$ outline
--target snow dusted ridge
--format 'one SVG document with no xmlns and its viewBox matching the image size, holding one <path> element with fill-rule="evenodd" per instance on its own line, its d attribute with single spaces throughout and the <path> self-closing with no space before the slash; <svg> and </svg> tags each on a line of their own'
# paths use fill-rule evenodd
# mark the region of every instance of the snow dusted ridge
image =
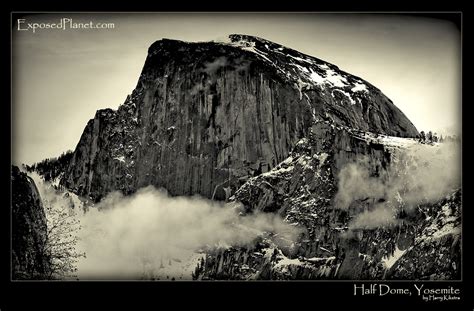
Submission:
<svg viewBox="0 0 474 311">
<path fill-rule="evenodd" d="M 85 198 L 79 196 L 72 192 L 60 187 L 60 180 L 63 174 L 50 181 L 45 181 L 43 177 L 36 172 L 29 172 L 28 175 L 34 182 L 37 187 L 43 202 L 43 204 L 51 204 L 54 209 L 61 209 L 65 207 L 68 207 L 72 209 L 85 210 L 89 207 L 95 205 L 91 202 L 90 202 Z"/>
<path fill-rule="evenodd" d="M 368 132 L 357 131 L 355 130 L 350 130 L 354 137 L 365 141 L 369 143 L 369 142 L 378 144 L 382 144 L 389 148 L 408 148 L 417 145 L 418 143 L 417 139 L 413 138 L 405 138 L 385 135 Z"/>
<path fill-rule="evenodd" d="M 315 122 L 322 122 L 331 125 L 332 128 L 339 130 L 343 130 L 349 133 L 357 139 L 362 140 L 368 143 L 381 144 L 388 148 L 394 149 L 395 148 L 408 148 L 413 147 L 419 145 L 418 138 L 408 138 L 402 137 L 392 136 L 366 131 L 364 131 L 341 125 L 336 125 L 330 121 L 327 120 L 323 121 L 315 118 Z M 432 146 L 439 147 L 439 143 L 433 143 Z"/>
<path fill-rule="evenodd" d="M 219 43 L 233 46 L 253 53 L 273 67 L 285 77 L 289 80 L 293 82 L 294 86 L 300 91 L 300 99 L 302 99 L 303 91 L 316 87 L 323 89 L 328 88 L 332 89 L 332 96 L 335 97 L 337 92 L 341 95 L 346 96 L 352 105 L 360 103 L 362 98 L 369 93 L 369 85 L 361 79 L 348 74 L 342 71 L 336 66 L 321 60 L 257 37 L 242 35 L 230 35 L 227 41 L 220 41 Z"/>
</svg>

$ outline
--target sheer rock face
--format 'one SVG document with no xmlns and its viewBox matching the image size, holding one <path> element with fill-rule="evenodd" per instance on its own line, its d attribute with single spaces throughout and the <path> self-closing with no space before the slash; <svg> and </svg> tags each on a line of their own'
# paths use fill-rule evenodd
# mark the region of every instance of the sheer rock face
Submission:
<svg viewBox="0 0 474 311">
<path fill-rule="evenodd" d="M 47 230 L 46 219 L 39 193 L 33 180 L 24 173 L 20 172 L 18 167 L 12 166 L 12 251 L 13 279 L 44 279 L 48 266 L 48 260 L 44 253 Z"/>
<path fill-rule="evenodd" d="M 393 164 L 395 145 L 415 143 L 416 129 L 401 111 L 379 90 L 368 82 L 342 71 L 336 66 L 260 38 L 232 34 L 227 42 L 187 43 L 174 40 L 160 40 L 150 46 L 145 64 L 135 90 L 117 110 L 100 110 L 87 125 L 60 183 L 76 193 L 97 201 L 115 189 L 129 194 L 144 186 L 164 187 L 173 195 L 199 194 L 205 197 L 240 202 L 248 212 L 258 211 L 278 213 L 288 222 L 304 228 L 304 233 L 290 248 L 278 247 L 271 238 L 263 237 L 251 246 L 209 250 L 193 277 L 200 279 L 348 279 L 458 278 L 460 269 L 459 253 L 460 219 L 460 191 L 444 201 L 424 206 L 411 215 L 405 215 L 401 225 L 364 229 L 347 229 L 351 219 L 363 211 L 370 210 L 385 198 L 371 198 L 356 200 L 346 208 L 337 208 L 338 174 L 344 166 L 364 157 L 371 176 L 376 176 Z M 437 214 L 440 208 L 445 205 L 452 206 L 452 214 Z M 402 257 L 394 265 L 386 264 L 401 253 Z M 442 257 L 436 257 L 438 248 L 442 251 Z"/>
<path fill-rule="evenodd" d="M 94 119 L 89 122 L 77 146 L 62 184 L 82 195 L 98 200 L 111 191 L 120 190 L 128 194 L 143 186 L 152 185 L 165 188 L 173 195 L 199 194 L 208 198 L 226 199 L 224 187 L 229 188 L 233 194 L 249 177 L 268 171 L 287 158 L 295 143 L 308 135 L 315 121 L 320 119 L 357 129 L 398 136 L 416 136 L 418 132 L 408 119 L 376 88 L 363 80 L 342 71 L 336 66 L 260 38 L 232 34 L 227 42 L 188 43 L 164 39 L 152 44 L 136 88 L 116 112 L 110 109 L 98 111 Z"/>
</svg>

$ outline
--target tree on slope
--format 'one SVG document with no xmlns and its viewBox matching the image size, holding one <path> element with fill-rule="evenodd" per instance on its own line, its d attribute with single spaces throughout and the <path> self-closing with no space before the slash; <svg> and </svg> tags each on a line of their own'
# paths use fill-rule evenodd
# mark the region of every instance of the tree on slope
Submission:
<svg viewBox="0 0 474 311">
<path fill-rule="evenodd" d="M 85 253 L 79 253 L 75 250 L 78 240 L 77 232 L 81 229 L 80 222 L 76 217 L 75 211 L 69 207 L 62 205 L 53 204 L 45 200 L 45 211 L 47 218 L 47 234 L 44 253 L 48 257 L 51 264 L 48 274 L 49 279 L 58 279 L 75 278 L 77 270 L 77 263 L 80 257 L 85 257 Z"/>
</svg>

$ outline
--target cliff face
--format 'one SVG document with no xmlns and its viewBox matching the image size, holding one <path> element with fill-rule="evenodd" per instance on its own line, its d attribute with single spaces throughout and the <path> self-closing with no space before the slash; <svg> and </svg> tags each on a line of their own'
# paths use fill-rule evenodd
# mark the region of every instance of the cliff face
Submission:
<svg viewBox="0 0 474 311">
<path fill-rule="evenodd" d="M 193 275 L 198 279 L 396 279 L 413 278 L 454 279 L 460 276 L 460 189 L 437 203 L 421 205 L 413 212 L 406 212 L 402 203 L 396 198 L 382 195 L 352 200 L 347 208 L 340 208 L 337 198 L 339 174 L 344 167 L 364 157 L 371 177 L 389 178 L 384 172 L 394 165 L 401 166 L 397 174 L 410 171 L 409 161 L 400 161 L 397 150 L 416 143 L 417 130 L 399 109 L 373 85 L 341 70 L 334 65 L 260 38 L 232 34 L 227 42 L 188 43 L 164 39 L 152 44 L 135 90 L 116 111 L 109 109 L 99 110 L 87 126 L 59 183 L 76 193 L 98 201 L 108 193 L 117 189 L 129 194 L 144 186 L 164 187 L 173 195 L 199 194 L 212 199 L 241 202 L 248 214 L 257 211 L 278 213 L 288 222 L 305 229 L 297 242 L 289 246 L 280 246 L 273 237 L 263 235 L 256 243 L 249 246 L 210 250 Z M 399 212 L 397 225 L 368 228 L 349 228 L 351 221 L 363 211 L 371 211 L 382 203 Z"/>
<path fill-rule="evenodd" d="M 329 122 L 318 122 L 307 138 L 300 140 L 287 158 L 271 171 L 249 179 L 229 200 L 244 203 L 248 213 L 259 211 L 278 213 L 288 222 L 306 229 L 292 247 L 280 247 L 274 238 L 263 237 L 261 241 L 247 247 L 215 249 L 208 253 L 195 279 L 347 279 L 351 280 L 396 279 L 460 279 L 461 191 L 455 189 L 444 198 L 435 203 L 423 203 L 414 208 L 407 208 L 403 196 L 393 197 L 387 194 L 352 200 L 347 209 L 338 207 L 337 199 L 339 172 L 346 165 L 364 157 L 371 176 L 385 177 L 383 173 L 392 167 L 391 174 L 405 174 L 414 169 L 415 163 L 399 157 L 409 145 L 418 144 L 415 140 L 368 134 L 364 132 L 334 125 Z M 353 226 L 353 220 L 363 212 L 376 209 L 382 202 L 393 211 L 397 221 L 391 224 L 362 227 Z"/>
<path fill-rule="evenodd" d="M 363 80 L 342 71 L 336 66 L 260 38 L 240 35 L 231 35 L 228 42 L 189 43 L 164 39 L 156 42 L 150 46 L 145 64 L 136 88 L 116 112 L 109 109 L 99 111 L 86 127 L 63 179 L 62 184 L 82 195 L 98 200 L 110 191 L 119 190 L 128 193 L 147 185 L 163 186 L 173 195 L 200 194 L 209 198 L 226 199 L 225 188 L 235 192 L 247 178 L 269 171 L 286 158 L 296 142 L 307 136 L 315 120 L 321 119 L 357 129 L 396 136 L 416 136 L 418 132 L 408 119 L 375 87 Z"/>
<path fill-rule="evenodd" d="M 44 279 L 49 265 L 47 257 L 44 252 L 47 232 L 46 219 L 39 193 L 32 179 L 20 171 L 18 167 L 12 166 L 12 175 L 11 179 L 12 183 L 12 263 L 13 279 Z"/>
</svg>

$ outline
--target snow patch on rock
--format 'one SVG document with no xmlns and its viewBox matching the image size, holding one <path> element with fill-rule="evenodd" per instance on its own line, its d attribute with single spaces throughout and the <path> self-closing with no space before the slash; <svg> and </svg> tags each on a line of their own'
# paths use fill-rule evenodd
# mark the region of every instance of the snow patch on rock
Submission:
<svg viewBox="0 0 474 311">
<path fill-rule="evenodd" d="M 117 156 L 119 157 L 115 157 L 112 159 L 120 161 L 121 162 L 125 163 L 125 157 L 123 156 Z"/>
<path fill-rule="evenodd" d="M 390 269 L 406 252 L 408 250 L 400 250 L 397 245 L 394 252 L 391 256 L 386 256 L 382 258 L 382 262 L 386 269 Z"/>
</svg>

